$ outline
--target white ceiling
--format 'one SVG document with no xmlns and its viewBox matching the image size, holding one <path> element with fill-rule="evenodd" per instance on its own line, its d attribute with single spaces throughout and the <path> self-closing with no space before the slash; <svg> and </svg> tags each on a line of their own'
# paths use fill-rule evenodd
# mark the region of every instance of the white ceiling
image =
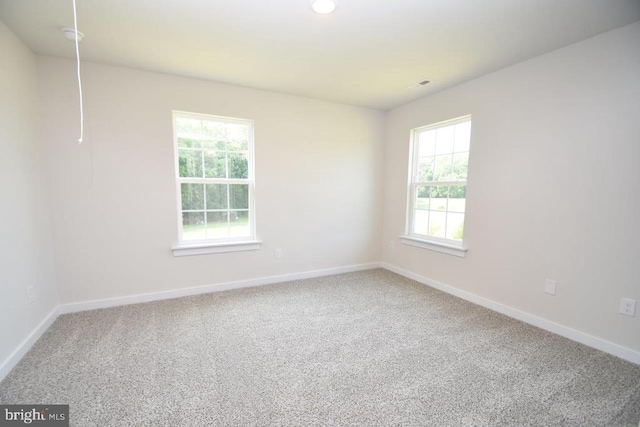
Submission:
<svg viewBox="0 0 640 427">
<path fill-rule="evenodd" d="M 624 25 L 640 20 L 640 0 L 338 0 L 338 8 L 332 15 L 313 14 L 308 0 L 77 0 L 78 27 L 86 36 L 80 47 L 83 60 L 206 79 L 381 109 L 388 109 L 487 73 Z M 73 25 L 72 0 L 0 0 L 0 18 L 34 53 L 73 58 L 75 54 L 73 44 L 66 40 L 59 28 Z M 420 90 L 407 89 L 410 85 L 426 79 L 433 82 Z"/>
</svg>

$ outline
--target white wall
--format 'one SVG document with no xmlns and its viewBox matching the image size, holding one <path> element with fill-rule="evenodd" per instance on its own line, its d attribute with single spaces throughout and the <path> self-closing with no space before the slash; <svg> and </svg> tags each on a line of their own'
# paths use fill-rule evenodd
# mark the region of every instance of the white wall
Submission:
<svg viewBox="0 0 640 427">
<path fill-rule="evenodd" d="M 0 199 L 0 366 L 51 312 L 58 304 L 53 259 L 52 238 L 42 148 L 39 141 L 37 93 L 37 64 L 35 56 L 0 21 L 0 49 L 2 60 L 0 67 Z M 31 305 L 27 302 L 27 287 L 33 287 L 35 299 Z M 6 371 L 0 367 L 0 379 Z"/>
<path fill-rule="evenodd" d="M 79 127 L 75 66 L 73 61 L 40 56 L 39 71 L 41 118 L 52 182 L 54 230 L 61 301 L 67 303 L 122 296 L 373 262 L 380 260 L 382 160 L 385 116 L 378 111 L 205 81 L 88 63 L 83 64 L 83 86 L 85 97 L 86 136 L 83 145 L 77 145 Z M 171 110 L 177 110 L 251 119 L 255 120 L 257 236 L 264 242 L 261 250 L 174 258 L 170 248 L 177 240 L 176 212 Z M 282 248 L 283 258 L 275 261 L 273 249 Z"/>
<path fill-rule="evenodd" d="M 640 300 L 640 200 L 640 23 L 636 23 L 519 64 L 393 110 L 388 114 L 387 143 L 385 161 L 383 260 L 411 272 L 458 288 L 632 349 L 640 350 L 640 313 L 633 318 L 618 314 L 619 299 L 624 296 Z M 473 114 L 465 240 L 470 248 L 467 257 L 463 259 L 403 245 L 396 238 L 404 232 L 405 220 L 409 135 L 410 129 L 466 114 Z M 545 277 L 558 280 L 557 296 L 542 293 Z M 396 251 L 391 250 L 389 241 L 395 241 Z"/>
</svg>

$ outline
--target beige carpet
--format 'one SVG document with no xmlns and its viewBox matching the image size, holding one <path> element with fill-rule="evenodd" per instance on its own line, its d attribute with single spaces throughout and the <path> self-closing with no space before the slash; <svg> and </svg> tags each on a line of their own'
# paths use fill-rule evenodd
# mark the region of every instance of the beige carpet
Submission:
<svg viewBox="0 0 640 427">
<path fill-rule="evenodd" d="M 0 385 L 0 403 L 27 403 L 70 404 L 71 425 L 78 426 L 476 426 L 637 426 L 640 419 L 640 367 L 437 291 L 383 270 L 376 270 L 61 316 Z"/>
</svg>

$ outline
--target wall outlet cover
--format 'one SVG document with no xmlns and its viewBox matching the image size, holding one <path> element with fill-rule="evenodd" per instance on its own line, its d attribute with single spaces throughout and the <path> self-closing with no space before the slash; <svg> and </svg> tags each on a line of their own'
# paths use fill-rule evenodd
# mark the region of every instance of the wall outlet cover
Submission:
<svg viewBox="0 0 640 427">
<path fill-rule="evenodd" d="M 622 314 L 630 316 L 635 316 L 636 304 L 636 300 L 635 300 L 628 298 L 621 298 L 620 302 L 619 311 Z"/>
</svg>

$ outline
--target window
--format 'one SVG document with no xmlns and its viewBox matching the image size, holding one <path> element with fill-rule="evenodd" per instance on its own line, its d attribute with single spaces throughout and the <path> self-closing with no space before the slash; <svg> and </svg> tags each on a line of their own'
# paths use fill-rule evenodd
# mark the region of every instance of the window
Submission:
<svg viewBox="0 0 640 427">
<path fill-rule="evenodd" d="M 209 247 L 233 246 L 233 243 L 246 242 L 255 243 L 254 173 L 253 150 L 253 121 L 247 120 L 178 112 L 173 113 L 179 217 L 179 238 L 181 246 L 174 248 L 174 254 L 186 244 L 192 248 L 194 244 Z M 209 251 L 213 252 L 254 249 L 238 245 L 237 248 Z"/>
<path fill-rule="evenodd" d="M 402 237 L 404 243 L 461 256 L 467 251 L 462 244 L 466 206 L 467 175 L 470 143 L 471 116 L 464 117 L 411 130 L 411 172 L 409 180 L 409 197 L 407 221 L 407 235 Z"/>
</svg>

